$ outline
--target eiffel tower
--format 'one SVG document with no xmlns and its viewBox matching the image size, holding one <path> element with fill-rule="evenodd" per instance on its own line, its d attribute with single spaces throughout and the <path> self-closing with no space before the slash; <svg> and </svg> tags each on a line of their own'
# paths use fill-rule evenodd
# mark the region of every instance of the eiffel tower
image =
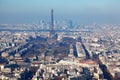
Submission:
<svg viewBox="0 0 120 80">
<path fill-rule="evenodd" d="M 57 34 L 55 34 L 54 25 L 54 21 L 53 12 L 53 8 L 51 11 L 51 25 L 50 26 L 51 28 L 48 39 L 48 44 L 52 44 L 56 43 L 57 39 Z"/>
</svg>

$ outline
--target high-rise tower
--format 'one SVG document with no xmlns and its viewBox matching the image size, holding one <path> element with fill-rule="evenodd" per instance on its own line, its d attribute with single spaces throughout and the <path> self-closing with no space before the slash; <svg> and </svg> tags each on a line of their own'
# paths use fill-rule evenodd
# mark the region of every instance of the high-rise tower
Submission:
<svg viewBox="0 0 120 80">
<path fill-rule="evenodd" d="M 48 43 L 51 44 L 56 43 L 57 37 L 56 33 L 55 35 L 54 26 L 54 21 L 53 8 L 51 11 L 51 19 L 50 30 L 51 28 L 48 39 Z"/>
<path fill-rule="evenodd" d="M 53 8 L 51 11 L 51 30 L 55 29 L 54 28 L 54 23 L 53 12 Z"/>
<path fill-rule="evenodd" d="M 53 8 L 51 11 L 51 22 L 50 26 L 51 28 L 49 36 L 49 38 L 54 38 L 55 36 L 54 25 L 54 21 L 53 12 Z"/>
</svg>

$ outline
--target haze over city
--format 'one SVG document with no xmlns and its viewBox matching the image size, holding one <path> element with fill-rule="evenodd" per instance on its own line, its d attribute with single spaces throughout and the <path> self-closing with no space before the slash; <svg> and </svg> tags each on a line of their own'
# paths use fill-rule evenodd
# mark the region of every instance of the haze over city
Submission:
<svg viewBox="0 0 120 80">
<path fill-rule="evenodd" d="M 120 23 L 120 9 L 119 11 L 120 5 L 119 6 L 120 1 L 118 0 L 0 0 L 0 23 L 16 24 L 17 23 L 34 23 L 40 20 L 46 20 L 44 21 L 48 22 L 50 21 L 49 16 L 50 9 L 53 8 L 55 11 L 55 20 L 59 20 L 60 21 L 66 19 L 71 20 L 75 23 L 84 24 L 91 24 L 95 22 L 96 23 L 107 24 L 105 23 L 118 24 Z"/>
<path fill-rule="evenodd" d="M 119 6 L 120 0 L 0 0 L 0 80 L 120 80 L 120 9 L 119 11 L 120 5 Z"/>
</svg>

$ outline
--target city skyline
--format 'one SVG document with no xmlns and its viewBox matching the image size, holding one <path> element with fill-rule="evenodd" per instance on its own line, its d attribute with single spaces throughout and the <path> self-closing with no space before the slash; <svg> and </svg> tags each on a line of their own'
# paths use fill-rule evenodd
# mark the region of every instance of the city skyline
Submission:
<svg viewBox="0 0 120 80">
<path fill-rule="evenodd" d="M 49 13 L 52 8 L 55 10 L 55 20 L 62 20 L 66 19 L 71 20 L 76 23 L 83 24 L 87 24 L 96 22 L 97 23 L 109 23 L 118 24 L 120 21 L 120 9 L 119 11 L 120 4 L 119 6 L 120 1 L 114 0 L 99 0 L 101 1 L 95 0 L 64 0 L 66 1 L 62 0 L 58 1 L 54 0 L 48 1 L 50 0 L 30 0 L 32 1 L 25 0 L 27 1 L 19 0 L 21 1 L 15 0 L 1 0 L 0 3 L 0 21 L 1 25 L 3 23 L 13 24 L 18 23 L 32 23 L 41 20 L 41 19 L 46 21 L 48 22 L 50 21 L 49 16 L 50 18 Z"/>
<path fill-rule="evenodd" d="M 119 3 L 120 1 L 116 0 L 76 0 L 0 0 L 0 80 L 120 80 L 120 12 L 119 7 L 120 7 Z"/>
</svg>

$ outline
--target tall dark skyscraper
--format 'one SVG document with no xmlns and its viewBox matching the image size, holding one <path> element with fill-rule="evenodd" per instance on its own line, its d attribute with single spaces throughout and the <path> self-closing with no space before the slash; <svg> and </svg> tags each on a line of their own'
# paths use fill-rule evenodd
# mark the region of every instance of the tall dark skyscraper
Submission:
<svg viewBox="0 0 120 80">
<path fill-rule="evenodd" d="M 54 21 L 53 8 L 51 11 L 51 19 L 50 30 L 51 28 L 48 39 L 48 43 L 51 44 L 56 43 L 57 38 L 57 34 L 55 34 L 54 25 Z"/>
</svg>

